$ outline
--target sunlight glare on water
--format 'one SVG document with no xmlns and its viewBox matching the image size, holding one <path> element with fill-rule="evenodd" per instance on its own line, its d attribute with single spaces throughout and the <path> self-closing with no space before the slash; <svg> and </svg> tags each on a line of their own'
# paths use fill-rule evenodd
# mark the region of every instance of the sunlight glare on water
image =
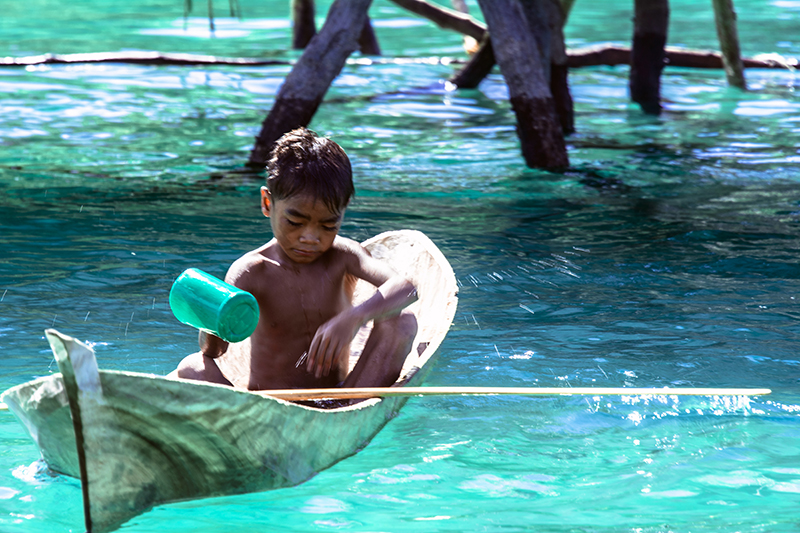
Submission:
<svg viewBox="0 0 800 533">
<path fill-rule="evenodd" d="M 263 531 L 372 531 L 703 532 L 794 533 L 800 528 L 796 510 L 800 491 L 800 359 L 797 355 L 800 309 L 798 157 L 800 122 L 796 71 L 747 70 L 748 93 L 727 88 L 723 72 L 667 68 L 662 78 L 664 114 L 647 118 L 628 101 L 627 68 L 590 67 L 570 72 L 578 132 L 567 138 L 572 167 L 561 174 L 527 169 L 521 159 L 506 86 L 497 70 L 476 89 L 455 91 L 445 82 L 457 66 L 426 60 L 439 55 L 464 58 L 460 37 L 412 16 L 390 2 L 375 1 L 371 13 L 385 57 L 409 57 L 409 62 L 351 62 L 327 94 L 310 127 L 339 141 L 352 159 L 357 192 L 341 232 L 360 241 L 386 229 L 421 229 L 439 246 L 455 270 L 460 290 L 459 310 L 427 385 L 456 386 L 768 387 L 774 394 L 758 398 L 620 397 L 415 397 L 366 448 L 296 488 L 164 505 L 130 521 L 121 531 Z M 231 260 L 271 238 L 258 204 L 263 176 L 241 170 L 258 129 L 290 67 L 162 67 L 116 64 L 0 68 L 0 348 L 0 391 L 56 370 L 42 331 L 50 326 L 94 344 L 100 367 L 164 374 L 196 346 L 196 332 L 176 321 L 167 305 L 168 288 L 182 271 L 192 266 L 222 277 Z M 61 0 L 35 0 L 9 6 L 1 22 L 3 56 L 139 49 L 292 60 L 288 2 L 242 2 L 242 20 L 219 13 L 212 38 L 201 6 L 184 22 L 181 3 L 151 0 L 122 3 L 90 2 L 64 9 Z M 0 412 L 0 532 L 84 531 L 79 482 L 50 472 L 23 428 L 8 411 Z M 743 54 L 800 54 L 797 2 L 736 1 Z M 566 31 L 570 46 L 629 42 L 632 5 L 577 3 Z M 717 48 L 710 5 L 671 1 L 670 45 Z"/>
</svg>

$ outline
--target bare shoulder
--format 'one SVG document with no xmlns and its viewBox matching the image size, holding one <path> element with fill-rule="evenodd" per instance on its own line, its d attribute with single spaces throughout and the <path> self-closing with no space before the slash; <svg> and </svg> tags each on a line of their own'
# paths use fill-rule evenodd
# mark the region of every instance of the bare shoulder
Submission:
<svg viewBox="0 0 800 533">
<path fill-rule="evenodd" d="M 348 274 L 367 281 L 377 286 L 382 284 L 395 275 L 394 270 L 386 263 L 372 257 L 370 253 L 359 243 L 351 239 L 341 237 L 337 237 L 334 246 L 340 256 L 340 261 L 344 264 Z"/>
<path fill-rule="evenodd" d="M 352 258 L 357 259 L 364 256 L 369 256 L 368 251 L 358 242 L 349 238 L 337 236 L 333 243 L 333 247 L 336 252 L 342 256 L 342 259 Z"/>
<path fill-rule="evenodd" d="M 264 274 L 269 273 L 270 270 L 280 270 L 280 264 L 275 260 L 270 257 L 270 243 L 259 248 L 246 253 L 231 264 L 225 277 L 225 281 L 235 286 L 245 290 L 251 290 L 260 283 L 258 282 L 264 279 Z"/>
</svg>

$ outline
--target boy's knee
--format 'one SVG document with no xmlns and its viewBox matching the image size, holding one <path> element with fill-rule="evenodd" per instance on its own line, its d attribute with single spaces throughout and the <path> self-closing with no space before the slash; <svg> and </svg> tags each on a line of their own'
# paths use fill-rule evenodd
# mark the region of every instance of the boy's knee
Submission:
<svg viewBox="0 0 800 533">
<path fill-rule="evenodd" d="M 408 311 L 403 311 L 397 317 L 398 322 L 397 326 L 402 334 L 411 340 L 416 336 L 418 329 L 418 323 L 415 313 Z"/>
<path fill-rule="evenodd" d="M 418 325 L 417 319 L 414 313 L 406 310 L 399 314 L 390 318 L 382 320 L 374 326 L 396 337 L 407 338 L 411 340 L 417 335 Z"/>
<path fill-rule="evenodd" d="M 203 368 L 202 361 L 198 360 L 202 358 L 202 354 L 198 353 L 194 353 L 183 358 L 173 373 L 177 377 L 184 379 L 202 379 L 201 377 Z"/>
<path fill-rule="evenodd" d="M 205 356 L 201 352 L 197 352 L 186 357 L 180 362 L 176 370 L 169 374 L 170 377 L 176 377 L 189 380 L 203 381 L 231 386 L 233 385 L 222 373 L 214 360 Z"/>
</svg>

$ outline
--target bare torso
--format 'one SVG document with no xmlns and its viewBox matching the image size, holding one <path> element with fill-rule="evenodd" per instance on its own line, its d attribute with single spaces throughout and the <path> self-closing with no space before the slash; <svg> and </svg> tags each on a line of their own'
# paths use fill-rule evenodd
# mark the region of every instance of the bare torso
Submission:
<svg viewBox="0 0 800 533">
<path fill-rule="evenodd" d="M 347 250 L 335 245 L 311 263 L 300 264 L 286 258 L 273 240 L 261 248 L 247 254 L 232 265 L 226 278 L 239 287 L 252 293 L 259 304 L 260 318 L 257 328 L 251 337 L 243 342 L 229 345 L 224 357 L 250 361 L 248 388 L 252 390 L 267 389 L 333 387 L 343 380 L 347 372 L 347 359 L 340 361 L 339 367 L 328 375 L 317 378 L 298 362 L 308 350 L 316 331 L 320 326 L 351 305 L 355 279 L 347 273 Z"/>
</svg>

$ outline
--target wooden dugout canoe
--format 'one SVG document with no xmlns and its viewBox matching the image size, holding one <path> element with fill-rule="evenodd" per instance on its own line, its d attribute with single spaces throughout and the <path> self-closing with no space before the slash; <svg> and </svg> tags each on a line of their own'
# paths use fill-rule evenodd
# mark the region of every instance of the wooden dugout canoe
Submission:
<svg viewBox="0 0 800 533">
<path fill-rule="evenodd" d="M 61 371 L 8 389 L 1 398 L 24 425 L 52 470 L 81 480 L 87 531 L 97 533 L 114 530 L 127 520 L 163 502 L 266 490 L 298 484 L 363 448 L 405 403 L 406 397 L 373 398 L 351 406 L 329 409 L 300 405 L 253 392 L 206 383 L 175 380 L 149 374 L 98 369 L 94 353 L 87 345 L 52 329 L 45 332 Z M 423 381 L 452 322 L 457 304 L 457 286 L 451 266 L 431 241 L 420 232 L 407 230 L 383 233 L 363 243 L 375 257 L 386 261 L 416 284 L 420 299 L 409 308 L 417 314 L 419 331 L 396 386 L 417 386 Z M 361 281 L 355 292 L 357 302 L 369 296 L 375 288 Z"/>
</svg>

